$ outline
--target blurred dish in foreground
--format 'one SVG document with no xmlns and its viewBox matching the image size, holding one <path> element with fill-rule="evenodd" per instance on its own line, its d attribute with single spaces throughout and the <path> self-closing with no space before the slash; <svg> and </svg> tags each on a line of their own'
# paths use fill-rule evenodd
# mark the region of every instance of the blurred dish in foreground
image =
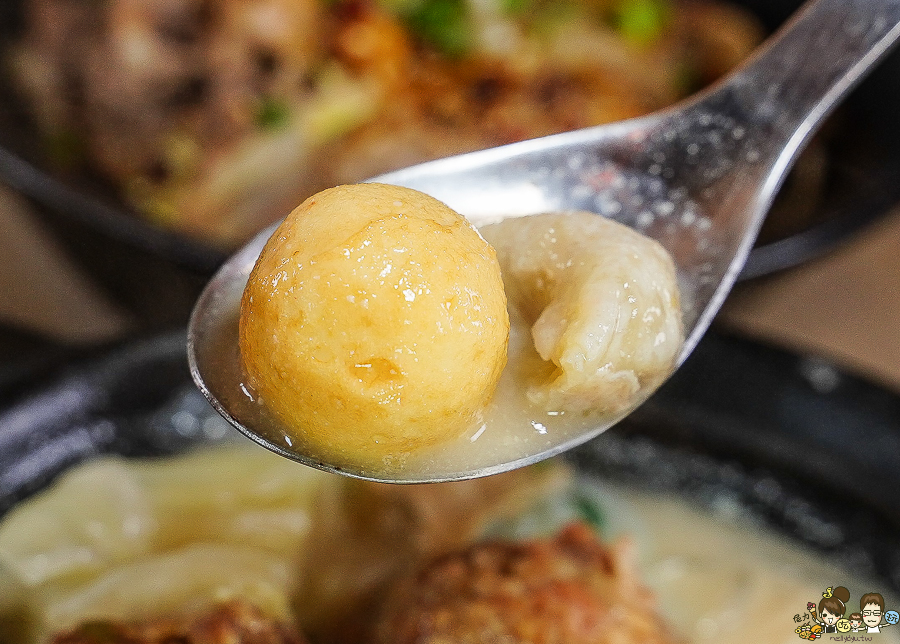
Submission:
<svg viewBox="0 0 900 644">
<path fill-rule="evenodd" d="M 703 642 L 786 642 L 797 627 L 793 616 L 837 578 L 858 596 L 874 587 L 840 569 L 841 562 L 823 562 L 739 520 L 710 516 L 678 501 L 612 487 L 590 477 L 573 479 L 560 461 L 480 480 L 432 486 L 392 486 L 355 481 L 303 468 L 247 444 L 213 448 L 167 461 L 131 462 L 109 457 L 71 471 L 54 488 L 15 509 L 0 526 L 0 553 L 7 589 L 7 625 L 23 641 L 87 644 L 96 642 L 152 644 L 176 636 L 191 644 L 207 642 L 204 633 L 268 634 L 269 639 L 236 641 L 293 642 L 472 642 L 507 636 L 512 641 L 553 641 L 570 644 Z M 885 642 L 900 641 L 888 630 Z"/>
<path fill-rule="evenodd" d="M 622 425 L 568 454 L 579 478 L 567 481 L 556 468 L 529 471 L 536 479 L 494 477 L 462 484 L 483 494 L 480 508 L 495 507 L 497 514 L 474 513 L 462 487 L 438 485 L 415 488 L 363 484 L 300 467 L 249 444 L 209 446 L 231 430 L 194 388 L 184 362 L 184 334 L 173 334 L 120 348 L 92 361 L 72 366 L 0 414 L 0 507 L 8 527 L 16 517 L 43 517 L 45 532 L 20 522 L 20 551 L 33 561 L 32 573 L 56 578 L 55 591 L 76 593 L 107 571 L 160 564 L 189 543 L 205 542 L 193 551 L 240 550 L 248 561 L 284 561 L 292 541 L 310 534 L 308 494 L 325 480 L 335 480 L 348 491 L 323 500 L 322 535 L 341 527 L 348 508 L 361 530 L 339 530 L 340 543 L 357 543 L 368 534 L 373 548 L 343 548 L 333 539 L 300 554 L 315 561 L 322 573 L 316 606 L 327 606 L 338 589 L 363 587 L 372 580 L 355 574 L 353 566 L 373 566 L 390 557 L 440 543 L 458 553 L 457 540 L 546 538 L 572 517 L 597 527 L 608 549 L 629 534 L 638 552 L 637 582 L 656 593 L 656 610 L 675 632 L 706 641 L 792 642 L 796 616 L 828 586 L 843 585 L 851 589 L 851 603 L 870 590 L 881 592 L 892 610 L 898 587 L 897 449 L 872 453 L 871 445 L 892 445 L 897 436 L 898 397 L 838 371 L 827 393 L 811 384 L 808 360 L 750 343 L 708 334 L 672 381 Z M 34 593 L 7 570 L 1 573 L 0 614 L 21 613 L 23 601 L 50 602 L 51 594 Z M 73 472 L 60 480 L 77 498 L 58 509 L 32 493 L 64 470 Z M 148 620 L 151 607 L 140 598 L 162 591 L 141 575 L 128 593 L 116 597 L 116 606 L 135 602 Z M 219 610 L 206 603 L 212 617 L 253 617 L 254 611 L 229 604 Z M 53 541 L 64 547 L 81 542 L 86 548 L 58 550 L 59 558 L 38 556 Z M 207 580 L 227 578 L 229 570 L 214 558 Z M 202 445 L 203 450 L 168 461 L 159 457 Z M 739 595 L 716 592 L 734 582 L 748 591 Z M 279 565 L 257 570 L 278 581 Z M 117 513 L 141 519 L 123 524 L 114 520 Z M 760 581 L 774 575 L 785 582 L 767 586 Z M 452 489 L 460 493 L 456 503 L 443 502 Z M 406 498 L 372 496 L 380 489 Z M 152 496 L 148 486 L 176 494 Z M 548 499 L 525 510 L 526 499 Z M 873 580 L 870 588 L 856 583 L 855 577 Z M 504 495 L 512 481 L 519 497 Z M 85 460 L 91 463 L 79 471 L 70 466 Z M 349 579 L 336 577 L 339 569 L 350 570 Z M 99 520 L 88 525 L 76 519 L 90 516 Z M 108 453 L 152 458 L 129 460 Z M 700 510 L 672 498 L 690 499 Z M 725 623 L 705 619 L 725 614 Z M 105 530 L 109 516 L 117 532 Z M 481 485 L 497 484 L 493 495 Z M 86 484 L 91 496 L 74 488 Z M 703 589 L 717 594 L 704 601 Z"/>
</svg>

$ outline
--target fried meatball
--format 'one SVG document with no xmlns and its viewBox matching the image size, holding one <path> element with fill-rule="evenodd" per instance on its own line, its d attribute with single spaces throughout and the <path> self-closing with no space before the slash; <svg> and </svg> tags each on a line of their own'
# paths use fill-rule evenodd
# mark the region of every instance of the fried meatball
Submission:
<svg viewBox="0 0 900 644">
<path fill-rule="evenodd" d="M 234 600 L 211 608 L 183 619 L 165 619 L 135 624 L 127 624 L 115 622 L 88 622 L 69 632 L 59 634 L 53 640 L 53 644 L 277 644 L 306 644 L 306 639 L 296 630 L 265 615 L 261 611 L 245 602 Z"/>
<path fill-rule="evenodd" d="M 624 542 L 608 546 L 601 543 L 588 526 L 573 523 L 551 539 L 517 543 L 489 542 L 476 545 L 464 551 L 442 557 L 392 588 L 373 631 L 373 642 L 380 644 L 518 644 L 607 644 L 654 644 L 676 641 L 653 610 L 652 594 L 635 578 L 629 545 Z"/>
</svg>

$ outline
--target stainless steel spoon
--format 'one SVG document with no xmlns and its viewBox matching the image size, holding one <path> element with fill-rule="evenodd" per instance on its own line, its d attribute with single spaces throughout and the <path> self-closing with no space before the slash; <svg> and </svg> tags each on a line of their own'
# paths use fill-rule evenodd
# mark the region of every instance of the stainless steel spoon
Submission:
<svg viewBox="0 0 900 644">
<path fill-rule="evenodd" d="M 739 70 L 708 90 L 668 110 L 634 120 L 552 136 L 422 164 L 377 177 L 371 180 L 410 187 L 437 197 L 478 225 L 506 217 L 576 209 L 593 211 L 618 220 L 655 238 L 669 250 L 678 266 L 687 338 L 677 364 L 687 358 L 721 306 L 748 254 L 776 192 L 797 155 L 818 124 L 892 46 L 900 35 L 900 0 L 817 0 L 808 3 Z M 314 467 L 366 479 L 399 482 L 447 481 L 495 473 L 542 460 L 589 440 L 621 418 L 539 445 L 511 460 L 415 471 L 385 472 L 336 466 L 294 449 L 256 410 L 243 389 L 237 342 L 237 311 L 243 287 L 274 226 L 261 233 L 223 265 L 198 300 L 188 328 L 188 352 L 192 377 L 212 405 L 238 430 L 270 450 Z"/>
</svg>

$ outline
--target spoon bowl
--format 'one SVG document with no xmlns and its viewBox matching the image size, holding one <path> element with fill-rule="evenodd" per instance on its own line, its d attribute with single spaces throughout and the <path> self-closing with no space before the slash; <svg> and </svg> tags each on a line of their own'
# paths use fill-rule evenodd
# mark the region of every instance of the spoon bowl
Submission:
<svg viewBox="0 0 900 644">
<path fill-rule="evenodd" d="M 900 37 L 900 0 L 816 0 L 807 4 L 740 69 L 699 95 L 668 110 L 634 120 L 552 136 L 422 164 L 370 179 L 416 189 L 443 201 L 478 227 L 504 218 L 584 209 L 619 221 L 658 241 L 671 253 L 677 267 L 686 339 L 675 366 L 680 365 L 703 335 L 736 280 L 777 191 L 797 155 L 821 121 Z M 239 301 L 253 265 L 274 228 L 263 231 L 223 265 L 198 300 L 188 328 L 188 352 L 192 377 L 212 405 L 236 428 L 266 448 L 313 467 L 371 480 L 408 483 L 457 480 L 496 473 L 542 460 L 591 439 L 631 412 L 526 441 L 516 453 L 472 447 L 446 459 L 439 451 L 405 469 L 378 471 L 326 462 L 295 447 L 243 385 L 237 338 Z"/>
</svg>

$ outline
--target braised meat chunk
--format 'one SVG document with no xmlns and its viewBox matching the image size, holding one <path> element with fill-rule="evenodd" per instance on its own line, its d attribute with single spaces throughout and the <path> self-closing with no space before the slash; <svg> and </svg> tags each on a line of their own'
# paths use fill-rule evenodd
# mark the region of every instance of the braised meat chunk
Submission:
<svg viewBox="0 0 900 644">
<path fill-rule="evenodd" d="M 638 581 L 632 559 L 632 549 L 626 541 L 604 546 L 587 525 L 571 524 L 554 538 L 527 542 L 486 542 L 434 560 L 429 566 L 393 586 L 374 629 L 373 640 L 379 644 L 466 644 L 470 643 L 555 644 L 660 644 L 677 641 L 654 611 L 652 593 Z"/>
<path fill-rule="evenodd" d="M 114 622 L 88 622 L 69 632 L 57 635 L 52 644 L 306 644 L 307 640 L 294 629 L 267 616 L 250 604 L 235 599 L 182 619 L 167 619 L 141 623 L 129 624 Z"/>
</svg>

